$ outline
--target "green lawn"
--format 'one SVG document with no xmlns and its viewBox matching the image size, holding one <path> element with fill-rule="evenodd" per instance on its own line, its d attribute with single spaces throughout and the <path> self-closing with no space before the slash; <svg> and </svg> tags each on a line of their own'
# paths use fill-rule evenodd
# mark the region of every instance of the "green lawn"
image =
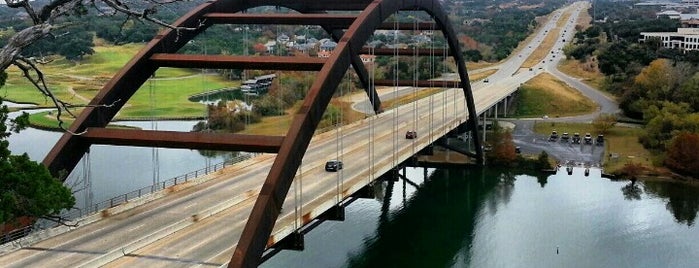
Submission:
<svg viewBox="0 0 699 268">
<path fill-rule="evenodd" d="M 188 101 L 190 95 L 212 90 L 239 85 L 240 81 L 228 81 L 216 75 L 205 75 L 199 70 L 168 68 L 161 68 L 155 73 L 155 78 L 148 81 L 129 99 L 124 107 L 119 113 L 117 118 L 152 117 L 152 116 L 173 118 L 203 116 L 205 112 L 205 105 Z M 143 46 L 139 44 L 129 44 L 120 46 L 101 46 L 95 47 L 95 54 L 86 57 L 78 63 L 55 57 L 50 63 L 40 66 L 46 77 L 48 86 L 59 99 L 75 104 L 87 104 L 98 92 Z M 7 100 L 24 103 L 33 103 L 43 107 L 53 107 L 53 103 L 39 92 L 22 74 L 19 69 L 12 67 L 7 70 L 9 75 L 6 85 L 0 90 L 0 94 Z M 151 88 L 155 95 L 151 97 Z M 42 126 L 48 122 L 40 122 Z M 33 120 L 39 120 L 37 116 Z"/>
<path fill-rule="evenodd" d="M 515 100 L 516 109 L 512 117 L 540 117 L 544 115 L 551 117 L 557 117 L 577 115 L 590 113 L 595 111 L 597 107 L 595 103 L 581 94 L 581 93 L 547 73 L 543 73 L 535 77 L 522 85 Z"/>
</svg>

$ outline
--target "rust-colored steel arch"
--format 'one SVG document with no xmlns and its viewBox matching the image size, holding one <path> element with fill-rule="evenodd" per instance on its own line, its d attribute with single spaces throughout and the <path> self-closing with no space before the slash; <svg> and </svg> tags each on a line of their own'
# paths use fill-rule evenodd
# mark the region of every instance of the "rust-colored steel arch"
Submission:
<svg viewBox="0 0 699 268">
<path fill-rule="evenodd" d="M 204 3 L 172 24 L 177 27 L 198 28 L 193 31 L 179 31 L 168 29 L 161 32 L 105 85 L 70 128 L 72 133 L 88 132 L 84 135 L 64 134 L 45 158 L 44 163 L 54 175 L 71 171 L 92 144 L 108 144 L 142 146 L 156 145 L 160 147 L 221 149 L 269 152 L 278 154 L 257 199 L 231 260 L 229 267 L 252 267 L 258 265 L 270 234 L 291 184 L 316 128 L 333 94 L 350 64 L 356 68 L 370 97 L 376 95 L 367 81 L 366 72 L 358 61 L 358 55 L 374 30 L 389 27 L 384 21 L 400 10 L 422 10 L 431 15 L 435 23 L 434 28 L 442 31 L 449 45 L 449 54 L 455 59 L 461 81 L 469 81 L 464 62 L 456 36 L 438 0 L 301 0 L 297 1 L 279 0 L 220 0 Z M 209 133 L 192 133 L 184 135 L 167 132 L 112 130 L 104 128 L 122 107 L 156 70 L 162 66 L 214 68 L 238 68 L 242 66 L 266 69 L 317 70 L 316 78 L 293 121 L 285 137 L 250 135 L 225 135 Z M 186 55 L 172 54 L 210 26 L 217 23 L 225 23 L 226 19 L 235 20 L 254 19 L 247 24 L 256 24 L 255 16 L 247 15 L 225 16 L 259 6 L 281 6 L 296 10 L 302 14 L 260 18 L 259 24 L 272 23 L 303 23 L 313 21 L 329 32 L 338 43 L 330 58 L 324 60 L 296 57 L 265 57 Z M 473 131 L 477 131 L 477 117 L 470 83 L 459 83 L 463 90 L 469 115 L 468 124 Z M 331 15 L 326 12 L 339 10 L 362 11 L 356 17 Z M 479 139 L 473 139 L 476 149 L 476 155 L 480 162 L 483 156 Z M 399 29 L 409 29 L 410 25 L 398 24 Z M 100 105 L 115 104 L 108 108 Z"/>
<path fill-rule="evenodd" d="M 359 52 L 368 39 L 383 21 L 400 10 L 421 10 L 431 14 L 447 39 L 452 55 L 456 59 L 458 71 L 462 81 L 469 81 L 464 62 L 456 36 L 438 0 L 375 0 L 361 8 L 363 10 L 343 35 L 328 61 L 319 72 L 305 99 L 299 112 L 294 119 L 284 142 L 257 199 L 228 267 L 254 267 L 259 265 L 260 258 L 267 245 L 267 242 L 301 160 L 310 142 L 314 130 L 317 126 L 320 119 L 354 54 Z M 469 122 L 471 129 L 477 130 L 477 120 L 474 101 L 469 83 L 461 83 L 464 92 L 469 113 Z M 329 9 L 336 7 L 346 7 L 349 3 L 338 3 L 334 5 L 327 2 L 321 2 Z M 481 145 L 475 140 L 477 158 L 482 159 Z"/>
</svg>

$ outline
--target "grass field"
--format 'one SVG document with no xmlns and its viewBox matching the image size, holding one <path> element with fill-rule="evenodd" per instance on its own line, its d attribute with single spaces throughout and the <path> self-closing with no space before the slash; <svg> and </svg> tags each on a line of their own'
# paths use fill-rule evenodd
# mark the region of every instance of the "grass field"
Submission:
<svg viewBox="0 0 699 268">
<path fill-rule="evenodd" d="M 606 172 L 611 173 L 629 163 L 637 163 L 646 166 L 652 166 L 652 154 L 639 143 L 638 138 L 643 129 L 618 126 L 614 126 L 605 136 L 605 148 L 606 154 L 603 160 L 603 165 Z M 581 123 L 550 122 L 537 122 L 534 127 L 535 132 L 539 134 L 548 135 L 552 130 L 565 131 L 571 133 L 584 133 L 591 132 L 592 128 L 591 124 Z M 592 134 L 596 137 L 596 132 Z"/>
<path fill-rule="evenodd" d="M 182 117 L 202 116 L 205 112 L 205 106 L 197 103 L 193 103 L 187 100 L 188 95 L 225 87 L 236 86 L 239 82 L 226 81 L 218 76 L 202 75 L 200 70 L 195 70 L 168 68 L 161 68 L 156 72 L 155 79 L 148 80 L 128 101 L 117 117 Z M 120 46 L 99 46 L 94 48 L 96 53 L 87 57 L 79 63 L 73 62 L 58 58 L 41 67 L 47 78 L 49 87 L 59 99 L 75 104 L 87 104 L 109 80 L 143 45 L 128 44 Z M 24 103 L 33 103 L 43 107 L 53 107 L 53 103 L 29 83 L 17 68 L 8 68 L 9 77 L 7 83 L 0 93 L 6 100 Z M 151 97 L 151 87 L 154 93 Z"/>
<path fill-rule="evenodd" d="M 590 86 L 597 89 L 600 89 L 604 80 L 604 75 L 597 69 L 596 65 L 592 62 L 583 63 L 577 60 L 566 59 L 560 62 L 558 69 L 562 72 L 574 77 L 581 79 L 581 81 Z"/>
<path fill-rule="evenodd" d="M 581 94 L 580 92 L 570 87 L 566 84 L 547 73 L 542 73 L 522 85 L 516 102 L 516 110 L 512 117 L 540 117 L 544 115 L 551 117 L 559 117 L 577 115 L 589 113 L 594 111 L 598 108 L 595 103 Z"/>
</svg>

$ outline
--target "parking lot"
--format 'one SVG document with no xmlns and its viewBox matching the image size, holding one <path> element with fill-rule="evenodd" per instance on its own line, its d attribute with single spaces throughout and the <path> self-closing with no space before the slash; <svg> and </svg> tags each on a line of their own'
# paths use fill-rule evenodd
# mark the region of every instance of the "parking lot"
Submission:
<svg viewBox="0 0 699 268">
<path fill-rule="evenodd" d="M 604 146 L 594 143 L 597 135 L 591 134 L 591 144 L 587 144 L 584 139 L 585 133 L 581 133 L 580 138 L 580 143 L 573 143 L 573 137 L 574 133 L 569 133 L 569 139 L 560 139 L 565 130 L 558 130 L 559 137 L 554 140 L 548 135 L 543 135 L 532 132 L 533 120 L 517 120 L 512 122 L 515 124 L 513 132 L 513 138 L 515 145 L 521 148 L 522 153 L 538 155 L 542 151 L 546 151 L 550 157 L 554 158 L 563 163 L 571 161 L 578 165 L 600 166 L 602 158 L 604 155 Z"/>
</svg>

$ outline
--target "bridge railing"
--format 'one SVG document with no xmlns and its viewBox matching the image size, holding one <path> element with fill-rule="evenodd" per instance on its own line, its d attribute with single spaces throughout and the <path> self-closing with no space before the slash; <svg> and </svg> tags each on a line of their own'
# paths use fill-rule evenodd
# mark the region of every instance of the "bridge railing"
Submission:
<svg viewBox="0 0 699 268">
<path fill-rule="evenodd" d="M 217 164 L 174 177 L 164 181 L 160 182 L 126 193 L 122 194 L 92 205 L 89 207 L 81 209 L 73 209 L 67 212 L 61 214 L 61 218 L 68 220 L 73 220 L 97 213 L 105 209 L 111 208 L 125 203 L 129 201 L 176 185 L 185 183 L 192 179 L 218 171 L 226 167 L 243 161 L 251 158 L 259 154 L 244 154 Z M 58 226 L 60 224 L 53 222 L 38 224 L 40 226 L 31 225 L 0 235 L 0 244 L 12 241 L 25 236 L 35 229 L 44 229 Z"/>
</svg>

